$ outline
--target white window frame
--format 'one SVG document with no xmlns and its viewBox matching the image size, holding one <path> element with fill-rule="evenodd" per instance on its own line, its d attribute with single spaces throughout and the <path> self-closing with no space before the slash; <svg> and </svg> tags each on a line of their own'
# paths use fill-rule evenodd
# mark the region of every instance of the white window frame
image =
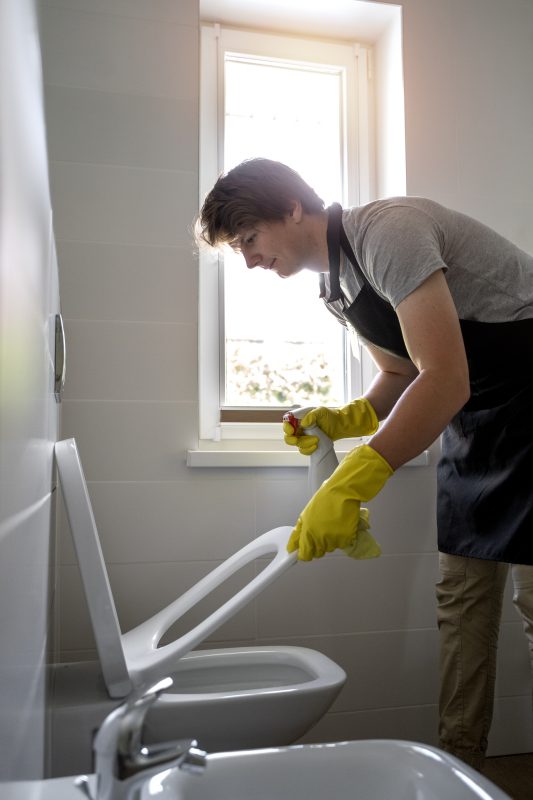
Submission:
<svg viewBox="0 0 533 800">
<path fill-rule="evenodd" d="M 223 144 L 223 95 L 224 52 L 232 52 L 342 66 L 345 72 L 345 92 L 351 94 L 353 102 L 347 104 L 345 141 L 357 143 L 343 154 L 345 195 L 342 199 L 343 205 L 359 205 L 375 198 L 374 110 L 371 88 L 372 48 L 362 44 L 330 41 L 317 43 L 316 39 L 240 30 L 214 24 L 201 25 L 200 158 L 200 205 L 222 170 Z M 220 369 L 222 341 L 223 285 L 221 256 L 203 248 L 199 255 L 199 450 L 264 449 L 280 448 L 280 425 L 265 423 L 220 423 Z M 350 397 L 357 397 L 375 373 L 360 347 L 350 361 Z"/>
</svg>

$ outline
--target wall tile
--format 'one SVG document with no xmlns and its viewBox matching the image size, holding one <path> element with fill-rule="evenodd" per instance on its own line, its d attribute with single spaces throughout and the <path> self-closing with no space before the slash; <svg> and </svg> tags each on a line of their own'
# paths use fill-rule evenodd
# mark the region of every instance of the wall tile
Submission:
<svg viewBox="0 0 533 800">
<path fill-rule="evenodd" d="M 198 409 L 195 403 L 157 403 L 145 402 L 133 403 L 123 402 L 67 400 L 62 403 L 61 439 L 76 438 L 87 481 L 162 481 L 187 480 L 201 484 L 205 481 L 239 481 L 251 479 L 251 471 L 246 468 L 233 468 L 226 470 L 215 468 L 192 469 L 186 466 L 187 450 L 198 446 Z"/>
<path fill-rule="evenodd" d="M 120 620 L 125 631 L 137 625 L 176 599 L 219 564 L 214 561 L 186 562 L 110 565 L 109 572 Z M 172 638 L 182 635 L 205 619 L 253 577 L 253 567 L 249 565 L 232 577 L 184 616 L 182 620 L 171 629 Z M 228 638 L 252 640 L 255 635 L 255 618 L 254 609 L 251 604 L 240 611 L 204 641 L 212 643 L 223 641 Z M 169 639 L 165 635 L 163 643 Z"/>
<path fill-rule="evenodd" d="M 462 91 L 457 93 L 459 158 L 458 162 L 461 190 L 470 193 L 473 189 L 480 199 L 489 198 L 488 211 L 497 198 L 506 198 L 519 205 L 531 202 L 531 186 L 533 179 L 533 166 L 530 158 L 515 155 L 529 153 L 533 123 L 533 109 L 530 102 L 524 102 L 521 83 L 516 78 L 521 75 L 533 77 L 531 62 L 531 39 L 533 31 L 533 15 L 529 14 L 529 25 L 522 15 L 508 14 L 503 18 L 497 5 L 486 6 L 481 0 L 473 0 L 464 6 L 453 0 L 454 12 L 460 11 L 462 23 L 457 29 L 453 45 L 454 62 L 461 77 Z M 507 205 L 494 219 L 496 228 L 514 216 Z M 512 42 L 513 46 L 505 51 L 505 57 L 501 57 L 504 42 Z M 497 68 L 492 72 L 495 62 L 495 52 L 501 54 L 496 60 Z M 483 142 L 481 147 L 472 147 L 472 142 Z M 487 80 L 488 70 L 492 70 L 491 79 Z M 477 47 L 470 46 L 474 39 Z"/>
<path fill-rule="evenodd" d="M 97 651 L 94 647 L 93 649 L 75 649 L 61 650 L 58 659 L 59 663 L 83 662 L 92 661 L 98 661 L 98 655 Z"/>
<path fill-rule="evenodd" d="M 191 403 L 147 403 L 63 401 L 62 438 L 76 438 L 87 481 L 164 481 L 169 479 L 194 478 L 193 471 L 186 467 L 186 450 L 197 443 L 197 406 Z"/>
<path fill-rule="evenodd" d="M 460 200 L 455 203 L 455 208 L 466 213 L 488 225 L 501 234 L 529 253 L 533 252 L 533 228 L 530 222 L 533 211 L 533 197 L 530 202 L 518 200 L 518 194 L 513 194 L 509 197 L 498 193 L 494 197 L 481 192 L 476 184 L 471 182 L 461 186 Z"/>
<path fill-rule="evenodd" d="M 374 630 L 379 631 L 433 627 L 435 619 L 434 585 L 436 576 L 436 556 L 431 554 L 415 556 L 385 556 L 367 561 L 355 561 L 345 556 L 329 557 L 310 563 L 299 563 L 277 580 L 275 587 L 267 589 L 258 600 L 258 633 L 260 637 L 298 636 L 348 633 Z"/>
<path fill-rule="evenodd" d="M 437 537 L 435 508 L 436 496 L 436 477 L 434 468 L 422 467 L 405 467 L 398 471 L 374 500 L 365 505 L 370 509 L 370 521 L 372 533 L 381 546 L 383 553 L 388 555 L 399 554 L 436 552 L 437 546 Z"/>
<path fill-rule="evenodd" d="M 56 499 L 57 538 L 58 536 L 57 547 L 57 563 L 60 565 L 73 565 L 77 563 L 77 559 L 72 537 L 60 487 L 59 484 Z"/>
<path fill-rule="evenodd" d="M 458 19 L 451 14 L 449 2 L 432 3 L 431 7 L 426 3 L 419 0 L 410 0 L 403 17 L 403 45 L 406 141 L 407 194 L 418 194 L 442 202 L 458 196 L 458 174 L 456 169 L 458 150 L 456 130 L 458 113 L 457 106 L 458 86 L 462 81 L 450 52 Z M 438 36 L 432 35 L 438 29 Z"/>
<path fill-rule="evenodd" d="M 90 165 L 55 163 L 51 163 L 51 182 L 56 236 L 60 240 L 122 244 L 132 244 L 192 247 L 192 222 L 198 206 L 197 173 L 191 173 Z"/>
<path fill-rule="evenodd" d="M 106 563 L 150 562 L 156 556 L 158 561 L 182 561 L 226 559 L 254 538 L 254 510 L 253 493 L 249 491 L 249 484 L 243 481 L 222 481 L 213 482 L 169 482 L 133 483 L 99 482 L 89 484 L 88 488 Z M 61 563 L 77 563 L 67 522 L 62 514 L 63 541 Z"/>
<path fill-rule="evenodd" d="M 527 695 L 531 693 L 531 667 L 528 644 L 521 621 L 506 623 L 501 626 L 498 650 L 498 665 L 496 683 L 496 693 L 500 696 L 508 696 Z"/>
<path fill-rule="evenodd" d="M 142 321 L 153 322 L 180 323 L 184 325 L 197 325 L 198 262 L 190 247 L 147 247 L 136 245 L 111 245 L 63 241 L 58 243 L 58 255 L 62 294 L 63 315 L 66 319 Z"/>
<path fill-rule="evenodd" d="M 46 115 L 48 122 L 49 157 L 52 161 L 107 164 L 188 171 L 198 158 L 198 103 L 196 97 L 176 103 L 175 99 L 97 91 L 51 85 L 46 88 Z"/>
<path fill-rule="evenodd" d="M 502 623 L 514 623 L 521 618 L 519 616 L 517 611 L 514 606 L 512 601 L 513 593 L 513 586 L 510 571 L 509 572 L 505 587 L 502 611 Z"/>
<path fill-rule="evenodd" d="M 93 13 L 49 6 L 44 9 L 41 23 L 43 44 L 47 56 L 44 62 L 44 83 L 105 91 L 151 95 L 156 97 L 195 98 L 198 91 L 198 30 L 162 21 Z"/>
<path fill-rule="evenodd" d="M 342 741 L 364 739 L 397 739 L 417 742 L 437 746 L 437 705 L 386 709 L 373 709 L 365 711 L 342 713 L 327 713 L 298 743 L 313 743 Z"/>
<path fill-rule="evenodd" d="M 197 360 L 196 350 L 197 330 L 195 326 L 175 324 L 68 320 L 65 326 L 68 355 L 68 369 L 65 384 L 64 400 L 79 399 L 118 400 L 133 402 L 143 401 L 196 402 L 198 391 L 196 370 Z"/>
<path fill-rule="evenodd" d="M 110 565 L 108 570 L 111 587 L 122 631 L 128 631 L 165 607 L 217 566 L 217 562 L 161 563 Z M 95 643 L 78 567 L 69 565 L 60 567 L 61 613 L 61 651 L 93 650 Z M 181 622 L 171 629 L 173 636 L 182 635 L 204 619 L 254 576 L 253 567 L 245 567 L 241 572 L 234 576 L 186 614 Z M 219 642 L 228 639 L 252 640 L 255 634 L 255 619 L 253 606 L 246 606 L 204 642 Z"/>
<path fill-rule="evenodd" d="M 45 9 L 49 8 L 73 10 L 139 18 L 140 19 L 152 19 L 194 26 L 198 24 L 198 4 L 197 0 L 149 0 L 97 0 L 91 0 L 90 4 L 85 0 L 41 0 L 41 6 Z"/>
<path fill-rule="evenodd" d="M 77 566 L 60 566 L 58 570 L 58 581 L 61 601 L 60 608 L 60 639 L 59 644 L 60 650 L 95 650 L 95 642 L 92 630 L 80 574 Z"/>
<path fill-rule="evenodd" d="M 266 531 L 278 526 L 295 524 L 299 514 L 309 500 L 309 496 L 306 471 L 295 470 L 291 479 L 281 480 L 273 480 L 259 476 L 256 479 L 257 511 L 257 529 L 258 533 Z"/>
</svg>

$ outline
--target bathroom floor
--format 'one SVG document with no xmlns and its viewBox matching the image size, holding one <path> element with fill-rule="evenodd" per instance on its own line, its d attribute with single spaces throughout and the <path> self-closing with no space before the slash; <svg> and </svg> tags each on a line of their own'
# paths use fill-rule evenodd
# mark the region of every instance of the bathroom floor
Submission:
<svg viewBox="0 0 533 800">
<path fill-rule="evenodd" d="M 483 774 L 504 791 L 514 800 L 533 800 L 533 753 L 516 755 L 492 757 L 487 759 L 484 769 Z"/>
</svg>

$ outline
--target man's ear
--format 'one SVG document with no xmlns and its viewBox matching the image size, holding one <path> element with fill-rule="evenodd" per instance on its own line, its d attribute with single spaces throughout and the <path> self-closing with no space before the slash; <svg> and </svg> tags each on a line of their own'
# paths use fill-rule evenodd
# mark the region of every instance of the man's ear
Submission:
<svg viewBox="0 0 533 800">
<path fill-rule="evenodd" d="M 291 220 L 297 223 L 301 221 L 303 215 L 303 211 L 302 206 L 300 201 L 296 200 L 291 201 L 289 214 L 288 215 Z"/>
</svg>

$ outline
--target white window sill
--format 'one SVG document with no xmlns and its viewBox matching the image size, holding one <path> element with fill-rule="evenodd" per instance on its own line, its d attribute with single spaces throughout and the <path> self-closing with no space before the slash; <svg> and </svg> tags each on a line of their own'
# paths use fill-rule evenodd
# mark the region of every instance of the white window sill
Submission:
<svg viewBox="0 0 533 800">
<path fill-rule="evenodd" d="M 199 448 L 187 451 L 187 466 L 194 468 L 211 467 L 236 467 L 257 468 L 274 467 L 293 468 L 306 468 L 309 463 L 308 458 L 302 455 L 294 448 L 286 446 L 278 441 L 259 441 L 245 440 L 237 441 L 233 440 L 219 442 L 207 441 L 201 442 Z M 426 466 L 430 464 L 430 452 L 426 450 L 403 466 L 409 467 L 416 466 Z M 340 459 L 362 441 L 354 440 L 344 440 L 342 445 L 334 447 Z"/>
</svg>

